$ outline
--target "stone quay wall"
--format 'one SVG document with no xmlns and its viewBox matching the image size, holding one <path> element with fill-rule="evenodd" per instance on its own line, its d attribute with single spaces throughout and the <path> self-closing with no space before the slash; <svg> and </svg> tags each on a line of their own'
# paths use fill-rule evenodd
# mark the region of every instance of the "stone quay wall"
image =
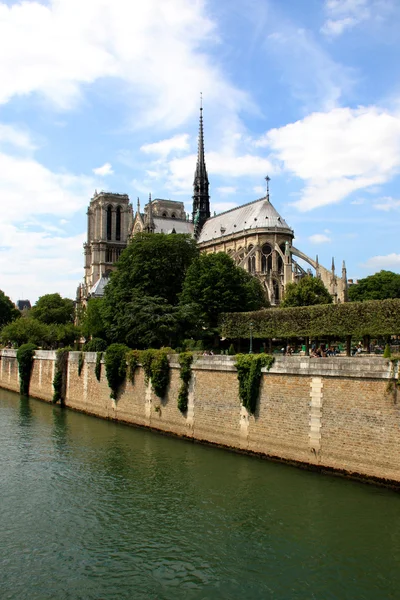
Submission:
<svg viewBox="0 0 400 600">
<path fill-rule="evenodd" d="M 224 356 L 200 357 L 193 363 L 187 414 L 182 415 L 177 406 L 178 391 L 181 383 L 178 364 L 172 357 L 170 385 L 165 398 L 161 400 L 145 382 L 143 368 L 137 367 L 134 382 L 125 381 L 117 401 L 112 401 L 103 364 L 100 382 L 95 377 L 96 353 L 86 353 L 82 373 L 78 374 L 79 352 L 70 352 L 68 361 L 65 406 L 103 418 L 151 428 L 200 441 L 221 445 L 234 449 L 366 477 L 400 483 L 400 391 L 397 387 L 399 367 L 380 357 L 325 358 L 293 357 L 277 357 L 270 371 L 263 373 L 258 406 L 255 415 L 249 415 L 239 400 L 237 375 L 233 357 Z M 30 395 L 46 401 L 52 400 L 56 353 L 48 351 L 36 351 L 30 387 Z M 15 350 L 3 350 L 0 354 L 0 387 L 19 392 L 18 368 Z"/>
</svg>

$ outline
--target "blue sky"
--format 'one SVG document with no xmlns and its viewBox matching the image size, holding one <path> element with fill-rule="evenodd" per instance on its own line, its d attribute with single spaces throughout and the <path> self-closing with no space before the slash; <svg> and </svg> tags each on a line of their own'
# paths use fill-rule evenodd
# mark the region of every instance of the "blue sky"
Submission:
<svg viewBox="0 0 400 600">
<path fill-rule="evenodd" d="M 86 233 L 86 208 L 95 189 L 129 194 L 135 208 L 137 196 L 143 204 L 149 195 L 184 201 L 189 213 L 196 155 L 200 91 L 204 99 L 206 158 L 210 178 L 212 210 L 218 212 L 256 199 L 265 193 L 265 175 L 270 175 L 271 201 L 295 231 L 295 246 L 329 267 L 334 255 L 338 269 L 345 258 L 349 277 L 360 278 L 384 268 L 400 272 L 399 228 L 400 224 L 400 3 L 395 0 L 151 0 L 49 0 L 44 2 L 0 0 L 0 199 L 2 207 L 0 254 L 0 287 L 15 300 L 26 297 L 34 301 L 41 295 L 56 291 L 71 298 L 83 276 L 82 246 Z"/>
</svg>

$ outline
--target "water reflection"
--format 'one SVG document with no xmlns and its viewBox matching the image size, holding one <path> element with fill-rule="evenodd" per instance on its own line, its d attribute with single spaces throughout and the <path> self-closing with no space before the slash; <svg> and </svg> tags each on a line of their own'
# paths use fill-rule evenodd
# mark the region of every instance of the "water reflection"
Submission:
<svg viewBox="0 0 400 600">
<path fill-rule="evenodd" d="M 234 600 L 266 598 L 307 600 L 337 598 L 350 600 L 397 598 L 400 584 L 400 523 L 399 496 L 392 492 L 223 451 L 92 418 L 54 406 L 0 391 L 0 482 L 2 492 L 0 518 L 0 575 L 1 599 L 121 599 L 192 600 L 224 598 Z"/>
<path fill-rule="evenodd" d="M 29 398 L 25 396 L 20 396 L 19 407 L 19 427 L 30 427 L 33 417 L 33 413 L 30 402 Z"/>
</svg>

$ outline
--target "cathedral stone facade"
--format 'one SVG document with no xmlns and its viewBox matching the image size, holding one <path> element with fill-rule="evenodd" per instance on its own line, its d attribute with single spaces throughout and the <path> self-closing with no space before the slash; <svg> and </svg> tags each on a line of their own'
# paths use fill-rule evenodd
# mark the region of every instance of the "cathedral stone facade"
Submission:
<svg viewBox="0 0 400 600">
<path fill-rule="evenodd" d="M 347 280 L 345 264 L 343 264 L 340 277 L 335 271 L 334 259 L 330 270 L 319 264 L 318 257 L 314 260 L 293 246 L 294 232 L 276 210 L 270 201 L 268 176 L 265 196 L 256 200 L 211 217 L 210 208 L 209 183 L 205 160 L 203 118 L 201 107 L 197 161 L 193 185 L 192 212 L 191 217 L 185 212 L 184 203 L 165 199 L 150 199 L 141 213 L 139 198 L 135 212 L 127 195 L 102 192 L 93 194 L 88 211 L 88 238 L 84 245 L 85 263 L 85 279 L 78 289 L 78 301 L 85 302 L 89 298 L 102 296 L 110 273 L 115 267 L 115 263 L 133 235 L 140 232 L 157 233 L 185 233 L 195 237 L 202 252 L 225 252 L 241 267 L 250 272 L 261 281 L 271 305 L 278 305 L 282 299 L 288 283 L 295 282 L 313 270 L 315 276 L 320 278 L 336 303 L 347 301 Z M 307 264 L 306 270 L 297 260 Z"/>
</svg>

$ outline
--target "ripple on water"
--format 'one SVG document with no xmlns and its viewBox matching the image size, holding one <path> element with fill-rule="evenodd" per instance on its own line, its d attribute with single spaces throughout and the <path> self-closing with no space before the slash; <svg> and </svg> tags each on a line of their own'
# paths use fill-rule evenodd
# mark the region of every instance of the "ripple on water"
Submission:
<svg viewBox="0 0 400 600">
<path fill-rule="evenodd" d="M 391 492 L 242 456 L 87 417 L 32 400 L 21 402 L 18 396 L 0 390 L 0 574 L 1 600 L 94 599 L 197 600 L 230 599 L 372 599 L 397 598 L 400 581 L 400 525 L 399 496 Z"/>
</svg>

